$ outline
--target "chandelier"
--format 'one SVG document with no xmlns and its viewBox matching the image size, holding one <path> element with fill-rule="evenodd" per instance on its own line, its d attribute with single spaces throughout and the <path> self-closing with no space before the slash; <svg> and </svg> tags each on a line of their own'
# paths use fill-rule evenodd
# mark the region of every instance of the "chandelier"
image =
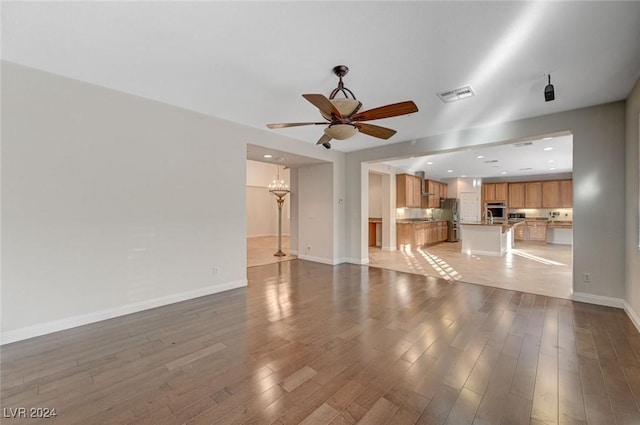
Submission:
<svg viewBox="0 0 640 425">
<path fill-rule="evenodd" d="M 272 182 L 268 187 L 269 188 L 269 192 L 276 196 L 276 199 L 278 207 L 278 250 L 273 256 L 286 256 L 286 253 L 283 252 L 281 248 L 282 246 L 282 206 L 284 203 L 286 195 L 290 192 L 288 185 L 284 181 L 280 179 L 279 174 L 279 166 L 277 166 L 277 179 Z"/>
</svg>

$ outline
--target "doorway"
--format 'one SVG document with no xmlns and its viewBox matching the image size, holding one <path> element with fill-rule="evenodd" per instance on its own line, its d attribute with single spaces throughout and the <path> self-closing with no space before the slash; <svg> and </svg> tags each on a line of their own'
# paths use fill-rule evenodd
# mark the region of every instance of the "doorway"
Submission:
<svg viewBox="0 0 640 425">
<path fill-rule="evenodd" d="M 292 260 L 298 257 L 291 254 L 291 194 L 284 195 L 281 210 L 281 242 L 278 238 L 279 226 L 279 211 L 277 199 L 269 190 L 269 185 L 276 180 L 291 188 L 291 176 L 290 169 L 283 165 L 247 160 L 247 173 L 246 194 L 247 216 L 247 267 L 262 265 Z M 280 256 L 273 255 L 280 250 L 286 255 Z"/>
</svg>

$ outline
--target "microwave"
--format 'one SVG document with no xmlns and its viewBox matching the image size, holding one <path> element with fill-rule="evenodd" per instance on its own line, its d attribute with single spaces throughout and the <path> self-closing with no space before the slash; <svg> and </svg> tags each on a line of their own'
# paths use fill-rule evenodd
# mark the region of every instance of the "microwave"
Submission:
<svg viewBox="0 0 640 425">
<path fill-rule="evenodd" d="M 507 207 L 505 203 L 485 203 L 485 210 L 491 213 L 491 216 L 495 219 L 507 219 Z M 489 216 L 488 212 L 486 216 Z"/>
</svg>

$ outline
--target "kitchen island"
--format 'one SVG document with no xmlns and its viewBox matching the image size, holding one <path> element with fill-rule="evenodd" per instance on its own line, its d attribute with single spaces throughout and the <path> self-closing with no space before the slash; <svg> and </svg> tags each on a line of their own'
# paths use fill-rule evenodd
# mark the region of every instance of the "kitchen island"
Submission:
<svg viewBox="0 0 640 425">
<path fill-rule="evenodd" d="M 467 222 L 461 224 L 462 253 L 481 255 L 498 256 L 503 256 L 513 248 L 513 231 L 514 226 L 519 224 L 496 222 Z"/>
</svg>

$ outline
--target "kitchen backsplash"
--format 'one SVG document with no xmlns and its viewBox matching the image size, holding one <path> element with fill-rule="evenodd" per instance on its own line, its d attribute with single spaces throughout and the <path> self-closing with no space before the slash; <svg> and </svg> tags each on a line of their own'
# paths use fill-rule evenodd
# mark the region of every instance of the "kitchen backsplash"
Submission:
<svg viewBox="0 0 640 425">
<path fill-rule="evenodd" d="M 433 214 L 433 209 L 404 208 L 397 208 L 396 211 L 396 219 L 413 219 L 428 218 L 432 218 Z"/>
<path fill-rule="evenodd" d="M 573 212 L 572 208 L 559 208 L 555 209 L 509 209 L 509 213 L 525 213 L 527 217 L 545 217 L 552 218 L 554 212 L 559 214 L 555 215 L 555 220 L 573 221 Z"/>
</svg>

